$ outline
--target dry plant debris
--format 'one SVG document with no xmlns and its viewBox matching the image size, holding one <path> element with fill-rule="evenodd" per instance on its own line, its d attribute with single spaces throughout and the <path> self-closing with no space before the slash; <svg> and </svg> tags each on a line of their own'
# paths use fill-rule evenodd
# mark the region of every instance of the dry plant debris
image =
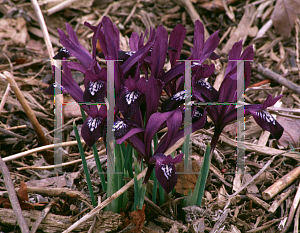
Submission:
<svg viewBox="0 0 300 233">
<path fill-rule="evenodd" d="M 164 1 L 160 0 L 46 1 L 37 1 L 43 14 L 54 52 L 59 50 L 60 46 L 57 28 L 65 29 L 65 22 L 70 23 L 79 36 L 80 41 L 89 51 L 91 47 L 91 33 L 83 24 L 85 20 L 96 26 L 104 16 L 109 16 L 121 32 L 121 50 L 129 51 L 128 40 L 132 32 L 142 33 L 148 27 L 154 28 L 161 24 L 170 32 L 179 23 L 183 24 L 187 30 L 181 59 L 185 59 L 191 54 L 190 47 L 193 41 L 194 20 L 199 19 L 204 23 L 207 36 L 219 29 L 220 44 L 216 52 L 222 57 L 215 62 L 216 72 L 210 79 L 216 88 L 220 85 L 227 62 L 227 54 L 233 43 L 243 39 L 244 47 L 253 44 L 255 49 L 255 56 L 252 65 L 251 87 L 245 93 L 246 103 L 259 104 L 270 94 L 275 95 L 284 94 L 280 106 L 270 107 L 271 112 L 285 128 L 283 137 L 277 141 L 260 129 L 251 118 L 245 119 L 245 169 L 248 175 L 239 175 L 235 174 L 236 164 L 236 124 L 225 127 L 211 165 L 202 205 L 183 209 L 181 203 L 181 194 L 187 194 L 189 188 L 194 189 L 197 175 L 180 175 L 175 195 L 165 197 L 166 203 L 159 207 L 147 199 L 142 216 L 132 229 L 145 232 L 197 232 L 299 232 L 299 222 L 300 210 L 299 204 L 300 124 L 300 3 L 296 0 L 252 0 L 248 1 L 230 0 L 184 0 Z M 54 135 L 53 130 L 54 126 L 53 99 L 42 92 L 52 81 L 51 63 L 49 61 L 49 51 L 44 41 L 44 35 L 31 2 L 27 0 L 1 1 L 0 9 L 0 155 L 6 163 L 15 186 L 20 188 L 17 193 L 22 209 L 22 213 L 30 229 L 37 221 L 35 228 L 41 232 L 62 232 L 86 215 L 93 208 L 90 203 L 84 177 L 80 167 L 80 157 L 76 143 L 64 144 L 63 151 L 64 163 L 63 170 L 66 174 L 57 174 L 51 165 L 52 146 L 48 146 L 48 151 L 39 148 L 47 144 L 53 144 Z M 122 216 L 104 211 L 96 215 L 94 229 L 89 231 L 93 221 L 88 220 L 77 226 L 76 232 L 101 232 L 104 225 L 107 231 L 126 232 L 122 227 Z M 0 175 L 0 231 L 13 232 L 16 220 L 13 210 L 5 208 L 10 206 L 2 173 Z M 191 161 L 195 170 L 200 169 L 205 144 L 212 137 L 211 122 L 208 122 L 206 127 L 193 135 L 193 157 Z M 78 126 L 83 123 L 79 112 L 66 104 L 63 111 L 63 142 L 75 141 L 71 124 L 74 117 Z M 92 171 L 96 164 L 91 160 L 90 166 L 95 194 L 105 198 L 97 173 Z M 13 77 L 30 113 L 27 114 L 13 86 L 7 82 L 8 71 Z M 44 206 L 49 203 L 50 208 L 43 220 L 39 220 Z M 83 77 L 81 73 L 74 73 L 77 82 L 83 84 Z M 99 140 L 96 145 L 99 151 L 105 149 L 103 141 Z M 180 154 L 182 141 L 173 150 Z M 85 146 L 87 156 L 92 156 L 92 151 Z M 105 158 L 102 154 L 101 161 L 105 170 Z M 38 123 L 30 119 L 30 114 L 35 116 Z M 147 191 L 151 198 L 152 185 Z M 68 96 L 64 96 L 65 101 L 71 101 Z"/>
</svg>

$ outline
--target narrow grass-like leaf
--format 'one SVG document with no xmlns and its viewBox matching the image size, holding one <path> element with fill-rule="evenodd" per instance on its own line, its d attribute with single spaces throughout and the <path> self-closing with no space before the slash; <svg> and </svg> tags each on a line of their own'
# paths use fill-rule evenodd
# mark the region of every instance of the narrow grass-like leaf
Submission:
<svg viewBox="0 0 300 233">
<path fill-rule="evenodd" d="M 96 203 L 93 191 L 92 186 L 88 169 L 84 153 L 80 138 L 77 127 L 74 121 L 73 123 L 73 127 L 75 134 L 76 139 L 77 141 L 80 154 L 82 161 L 84 171 L 86 178 L 87 183 L 90 195 L 93 206 L 96 207 Z"/>
<path fill-rule="evenodd" d="M 95 144 L 92 147 L 93 151 L 96 164 L 98 172 L 101 182 L 102 187 L 104 192 L 108 191 L 107 190 L 107 187 L 103 171 L 101 163 L 99 157 L 97 148 Z"/>
<path fill-rule="evenodd" d="M 164 191 L 163 187 L 159 184 L 159 200 L 160 200 L 159 204 L 162 205 L 164 204 Z"/>
<path fill-rule="evenodd" d="M 134 210 L 137 210 L 137 206 L 139 205 L 139 190 L 137 178 L 137 174 L 135 174 L 134 177 Z"/>
<path fill-rule="evenodd" d="M 116 173 L 114 174 L 116 182 L 115 188 L 114 191 L 115 192 L 122 188 L 124 184 L 123 175 L 124 170 L 123 168 L 124 162 L 122 149 L 121 145 L 117 144 L 115 144 L 115 154 L 116 158 L 115 163 L 115 169 Z M 118 205 L 116 208 L 118 208 L 118 212 L 122 206 L 122 201 L 123 197 L 121 196 L 114 201 L 117 201 Z M 122 195 L 124 195 L 123 193 Z"/>
<path fill-rule="evenodd" d="M 144 203 L 144 199 L 146 191 L 146 184 L 142 184 L 142 186 L 140 188 L 139 197 L 139 201 L 138 208 L 141 209 L 142 209 Z"/>
<path fill-rule="evenodd" d="M 83 120 L 83 123 L 86 119 L 86 115 L 85 112 L 81 107 L 80 109 Z"/>
<path fill-rule="evenodd" d="M 152 200 L 156 205 L 157 191 L 157 183 L 158 183 L 157 179 L 155 175 L 155 170 L 152 171 L 153 177 L 153 182 L 154 180 L 152 195 Z"/>
<path fill-rule="evenodd" d="M 128 171 L 129 177 L 133 178 L 134 177 L 132 167 L 132 160 L 133 148 L 128 144 L 126 149 L 125 160 L 124 164 L 124 168 Z"/>
<path fill-rule="evenodd" d="M 192 193 L 193 195 L 191 188 L 190 188 L 188 192 L 188 194 L 185 200 L 184 201 L 184 206 L 191 206 L 192 204 Z"/>
<path fill-rule="evenodd" d="M 184 164 L 186 168 L 188 165 L 189 150 L 190 148 L 189 144 L 190 142 L 190 135 L 187 135 L 183 145 L 182 148 L 182 150 L 184 154 Z"/>
<path fill-rule="evenodd" d="M 197 181 L 192 198 L 192 205 L 201 205 L 202 199 L 204 193 L 207 176 L 209 171 L 210 161 L 210 155 L 209 157 L 210 151 L 210 145 L 208 142 L 204 156 L 202 165 L 200 171 Z"/>
</svg>

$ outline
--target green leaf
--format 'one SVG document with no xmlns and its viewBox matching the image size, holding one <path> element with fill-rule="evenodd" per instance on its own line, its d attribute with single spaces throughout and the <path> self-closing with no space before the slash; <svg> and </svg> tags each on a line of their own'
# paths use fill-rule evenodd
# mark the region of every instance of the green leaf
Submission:
<svg viewBox="0 0 300 233">
<path fill-rule="evenodd" d="M 137 179 L 137 175 L 135 173 L 134 178 L 134 210 L 137 210 L 137 206 L 139 205 L 139 188 Z"/>
<path fill-rule="evenodd" d="M 86 178 L 87 183 L 89 192 L 93 206 L 95 207 L 97 206 L 96 203 L 93 191 L 92 186 L 88 169 L 84 153 L 80 138 L 77 127 L 74 120 L 73 124 L 73 128 L 75 133 L 75 136 L 77 141 L 80 154 L 82 161 L 84 171 Z"/>
<path fill-rule="evenodd" d="M 205 188 L 205 186 L 209 170 L 210 164 L 210 155 L 209 157 L 210 151 L 210 145 L 208 142 L 204 156 L 203 161 L 197 181 L 192 198 L 192 205 L 201 205 L 202 200 Z"/>
<path fill-rule="evenodd" d="M 159 195 L 160 203 L 158 204 L 163 205 L 164 203 L 164 191 L 163 187 L 159 184 Z"/>
<path fill-rule="evenodd" d="M 107 190 L 107 187 L 103 171 L 101 163 L 99 157 L 97 148 L 95 144 L 92 147 L 93 151 L 96 164 L 98 172 L 101 182 L 102 187 L 104 192 L 108 191 Z"/>
<path fill-rule="evenodd" d="M 144 199 L 146 191 L 146 184 L 142 184 L 144 185 L 141 185 L 139 195 L 139 199 L 138 208 L 141 209 L 142 209 L 144 203 Z"/>
</svg>

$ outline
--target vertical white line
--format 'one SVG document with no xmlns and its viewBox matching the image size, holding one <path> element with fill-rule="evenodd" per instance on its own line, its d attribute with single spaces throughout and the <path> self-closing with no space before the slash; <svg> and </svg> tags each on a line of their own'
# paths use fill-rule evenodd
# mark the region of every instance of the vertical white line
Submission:
<svg viewBox="0 0 300 233">
<path fill-rule="evenodd" d="M 185 151 L 186 151 L 185 156 L 187 156 L 188 157 L 184 160 L 187 161 L 189 156 L 191 155 L 190 136 L 192 132 L 192 127 L 191 129 L 192 123 L 191 104 L 191 60 L 185 60 L 185 81 L 184 85 L 185 95 L 185 107 L 184 126 L 184 135 L 188 141 L 189 142 L 184 145 L 186 146 Z M 184 168 L 184 172 L 186 173 L 188 172 L 192 172 L 192 168 L 188 168 L 188 164 L 185 163 Z"/>
<path fill-rule="evenodd" d="M 60 175 L 62 172 L 62 165 L 61 167 L 62 161 L 62 100 L 61 79 L 61 60 L 54 60 L 55 66 L 55 81 L 56 85 L 54 89 L 55 116 L 54 123 L 54 130 L 55 128 L 54 135 L 54 162 L 55 172 L 59 173 Z"/>
<path fill-rule="evenodd" d="M 107 139 L 106 137 L 107 143 L 107 173 L 112 176 L 114 172 L 114 161 L 115 156 L 114 148 L 115 150 L 114 141 L 114 132 L 113 130 L 114 120 L 115 96 L 114 85 L 114 60 L 106 60 L 107 62 L 107 97 L 108 102 L 107 109 Z"/>
<path fill-rule="evenodd" d="M 245 101 L 244 94 L 245 89 L 244 66 L 244 60 L 237 60 L 237 90 L 237 101 L 243 103 L 242 105 L 237 105 L 237 151 L 236 170 L 237 174 L 241 174 L 244 173 L 245 165 L 245 146 L 244 142 L 245 138 L 245 124 L 244 105 Z"/>
</svg>

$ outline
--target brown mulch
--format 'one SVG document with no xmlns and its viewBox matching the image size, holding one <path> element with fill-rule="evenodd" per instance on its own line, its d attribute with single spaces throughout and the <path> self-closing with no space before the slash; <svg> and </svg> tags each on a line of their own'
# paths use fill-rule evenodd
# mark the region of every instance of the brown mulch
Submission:
<svg viewBox="0 0 300 233">
<path fill-rule="evenodd" d="M 91 31 L 84 26 L 84 21 L 98 24 L 103 16 L 109 16 L 121 32 L 121 49 L 128 50 L 127 42 L 132 32 L 142 33 L 149 27 L 155 28 L 162 23 L 169 33 L 179 23 L 183 24 L 187 30 L 187 34 L 182 52 L 184 60 L 190 55 L 190 48 L 193 42 L 194 26 L 193 22 L 198 19 L 202 20 L 209 35 L 218 30 L 221 40 L 216 53 L 222 57 L 215 61 L 216 71 L 211 83 L 219 87 L 227 64 L 228 52 L 234 43 L 242 39 L 245 47 L 253 44 L 255 53 L 252 69 L 251 83 L 245 94 L 246 103 L 258 104 L 263 102 L 268 94 L 277 95 L 284 95 L 277 105 L 269 108 L 271 112 L 285 129 L 281 140 L 276 140 L 260 128 L 251 117 L 246 119 L 245 142 L 245 175 L 236 174 L 236 124 L 231 124 L 225 128 L 218 144 L 211 166 L 202 205 L 198 207 L 182 208 L 180 197 L 188 193 L 189 187 L 194 188 L 198 175 L 179 176 L 176 193 L 165 197 L 166 204 L 158 208 L 146 200 L 144 226 L 140 225 L 138 229 L 147 232 L 229 232 L 280 232 L 290 223 L 290 228 L 285 232 L 299 232 L 299 192 L 300 156 L 299 152 L 300 136 L 300 55 L 300 6 L 299 1 L 267 0 L 246 1 L 232 0 L 143 0 L 97 1 L 91 0 L 75 1 L 57 11 L 53 7 L 62 1 L 39 1 L 55 53 L 61 48 L 57 28 L 65 29 L 65 22 L 70 23 L 77 33 L 79 40 L 87 49 L 91 49 Z M 6 159 L 13 155 L 43 146 L 41 135 L 37 134 L 33 124 L 16 97 L 14 88 L 9 86 L 2 74 L 0 78 L 0 155 L 6 163 L 15 187 L 20 187 L 24 180 L 28 188 L 28 196 L 22 199 L 23 204 L 30 202 L 23 214 L 31 228 L 47 204 L 51 206 L 51 211 L 40 225 L 37 232 L 60 232 L 85 215 L 91 206 L 83 170 L 78 161 L 63 167 L 63 174 L 46 167 L 51 161 L 52 147 L 48 152 L 38 151 L 16 158 Z M 43 93 L 52 81 L 52 73 L 49 55 L 38 19 L 31 2 L 27 0 L 2 0 L 0 6 L 0 73 L 10 72 L 37 119 L 43 134 L 49 144 L 54 144 L 54 107 L 53 98 Z M 93 232 L 109 231 L 114 232 L 134 232 L 130 215 L 124 216 L 112 213 L 100 214 L 97 218 L 88 220 L 77 232 L 88 232 L 91 225 L 95 226 Z M 13 212 L 5 211 L 4 206 L 10 208 L 4 179 L 0 173 L 0 232 L 19 232 Z M 210 122 L 207 126 L 192 136 L 193 154 L 191 162 L 195 171 L 199 171 L 206 143 L 211 139 Z M 74 120 L 79 127 L 83 122 L 79 109 L 64 104 L 63 109 L 63 142 L 75 141 L 72 124 Z M 88 162 L 95 195 L 105 198 L 106 194 L 102 189 L 95 162 Z M 63 162 L 70 162 L 80 158 L 76 141 L 63 148 Z M 105 167 L 105 145 L 100 139 L 97 143 L 101 161 Z M 76 81 L 83 85 L 83 75 L 78 72 L 73 75 Z M 86 157 L 94 154 L 90 148 L 85 147 Z M 64 96 L 64 102 L 71 102 L 70 97 Z M 33 211 L 32 217 L 27 211 Z M 57 216 L 61 216 L 62 225 Z"/>
</svg>

